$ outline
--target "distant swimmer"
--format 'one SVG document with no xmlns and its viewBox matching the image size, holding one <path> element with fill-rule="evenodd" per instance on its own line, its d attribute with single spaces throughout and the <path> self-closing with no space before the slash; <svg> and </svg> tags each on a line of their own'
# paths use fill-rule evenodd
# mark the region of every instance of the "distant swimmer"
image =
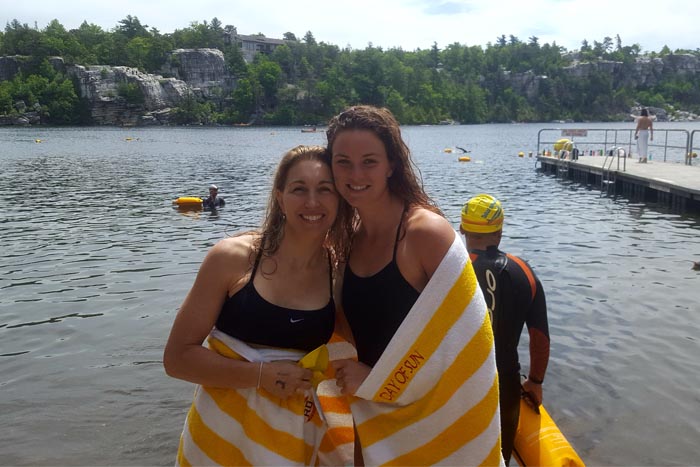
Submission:
<svg viewBox="0 0 700 467">
<path fill-rule="evenodd" d="M 455 147 L 460 150 L 464 153 L 468 153 L 472 151 L 469 151 L 461 147 L 457 146 Z"/>
<path fill-rule="evenodd" d="M 208 209 L 214 209 L 222 207 L 226 204 L 223 198 L 217 196 L 218 194 L 218 189 L 217 185 L 212 184 L 209 188 L 210 196 L 203 200 L 203 208 Z"/>
</svg>

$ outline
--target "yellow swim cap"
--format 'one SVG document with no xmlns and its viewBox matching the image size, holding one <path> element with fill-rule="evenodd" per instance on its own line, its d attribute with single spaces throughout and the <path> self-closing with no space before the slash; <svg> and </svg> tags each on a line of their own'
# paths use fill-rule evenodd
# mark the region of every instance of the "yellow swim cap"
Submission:
<svg viewBox="0 0 700 467">
<path fill-rule="evenodd" d="M 482 233 L 491 233 L 501 230 L 504 216 L 503 210 L 499 201 L 491 195 L 485 194 L 479 194 L 469 200 L 463 207 L 461 214 L 461 229 L 467 232 Z"/>
</svg>

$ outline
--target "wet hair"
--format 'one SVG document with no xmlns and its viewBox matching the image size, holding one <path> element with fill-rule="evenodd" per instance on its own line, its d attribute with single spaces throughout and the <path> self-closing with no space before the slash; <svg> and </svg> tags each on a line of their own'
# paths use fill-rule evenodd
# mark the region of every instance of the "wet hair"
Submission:
<svg viewBox="0 0 700 467">
<path fill-rule="evenodd" d="M 419 169 L 412 160 L 409 149 L 402 138 L 399 124 L 389 109 L 365 105 L 358 105 L 346 109 L 330 120 L 326 134 L 328 143 L 328 156 L 332 158 L 333 146 L 338 135 L 342 132 L 348 130 L 367 130 L 373 132 L 382 142 L 385 148 L 392 171 L 392 175 L 388 179 L 388 186 L 391 193 L 403 200 L 407 207 L 419 206 L 444 216 L 436 204 L 424 191 Z"/>
<path fill-rule="evenodd" d="M 285 218 L 276 196 L 277 191 L 283 191 L 287 183 L 290 170 L 298 163 L 304 161 L 316 161 L 321 162 L 331 168 L 326 148 L 319 146 L 307 146 L 301 145 L 293 148 L 284 154 L 278 165 L 273 181 L 271 192 L 269 196 L 265 218 L 260 231 L 260 235 L 255 250 L 261 249 L 266 256 L 272 255 L 278 250 L 284 235 Z M 338 254 L 347 250 L 351 231 L 352 209 L 348 203 L 339 195 L 338 214 L 327 235 L 324 244 L 338 260 Z"/>
<path fill-rule="evenodd" d="M 646 108 L 642 108 L 640 114 L 645 117 L 649 116 L 648 109 Z"/>
</svg>

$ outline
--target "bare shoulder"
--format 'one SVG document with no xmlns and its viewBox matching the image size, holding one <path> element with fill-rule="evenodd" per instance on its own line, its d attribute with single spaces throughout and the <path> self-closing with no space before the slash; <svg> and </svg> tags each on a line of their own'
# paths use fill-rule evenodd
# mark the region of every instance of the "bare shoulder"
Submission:
<svg viewBox="0 0 700 467">
<path fill-rule="evenodd" d="M 455 237 L 455 231 L 447 220 L 443 216 L 424 208 L 413 208 L 408 212 L 406 222 L 406 234 L 410 244 L 415 242 L 429 248 L 433 248 L 442 246 L 445 252 L 453 242 Z"/>
<path fill-rule="evenodd" d="M 456 232 L 445 218 L 438 214 L 423 208 L 414 208 L 409 211 L 406 223 L 406 248 L 419 260 L 426 279 L 430 278 L 455 240 Z"/>
<path fill-rule="evenodd" d="M 211 248 L 204 261 L 203 267 L 207 266 L 215 269 L 230 270 L 237 272 L 243 271 L 247 269 L 254 254 L 255 248 L 256 234 L 244 234 L 238 236 L 225 238 L 219 241 Z"/>
</svg>

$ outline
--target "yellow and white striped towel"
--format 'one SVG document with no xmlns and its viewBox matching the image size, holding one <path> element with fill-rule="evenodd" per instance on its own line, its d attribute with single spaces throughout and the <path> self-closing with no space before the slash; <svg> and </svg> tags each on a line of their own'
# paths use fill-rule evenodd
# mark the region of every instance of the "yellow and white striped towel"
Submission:
<svg viewBox="0 0 700 467">
<path fill-rule="evenodd" d="M 492 329 L 485 302 L 461 238 L 455 233 L 455 240 L 440 265 L 399 328 L 370 374 L 357 391 L 351 405 L 366 465 L 503 465 L 500 447 L 499 397 Z"/>
<path fill-rule="evenodd" d="M 186 419 L 178 450 L 177 465 L 182 466 L 198 465 L 255 466 L 271 465 L 278 466 L 331 464 L 336 465 L 351 465 L 353 439 L 347 439 L 347 428 L 329 428 L 320 405 L 322 401 L 331 408 L 340 404 L 342 413 L 343 399 L 330 381 L 323 381 L 325 394 L 321 402 L 313 391 L 282 400 L 263 389 L 250 388 L 232 389 L 197 386 L 193 402 Z M 304 354 L 290 349 L 254 348 L 241 341 L 214 329 L 207 340 L 208 347 L 226 357 L 251 361 L 300 360 Z M 331 410 L 331 423 L 348 425 L 347 414 L 339 419 Z"/>
</svg>

